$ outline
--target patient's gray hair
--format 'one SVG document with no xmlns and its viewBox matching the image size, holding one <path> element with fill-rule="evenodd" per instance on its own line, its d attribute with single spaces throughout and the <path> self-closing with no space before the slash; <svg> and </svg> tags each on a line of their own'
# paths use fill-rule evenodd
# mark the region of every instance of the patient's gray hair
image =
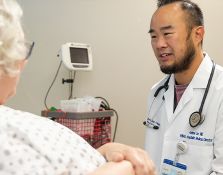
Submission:
<svg viewBox="0 0 223 175">
<path fill-rule="evenodd" d="M 21 18 L 23 14 L 22 10 L 16 0 L 0 0 L 0 74 L 5 73 L 12 76 L 18 73 L 19 72 L 16 66 L 16 64 L 17 60 L 21 60 L 25 58 L 27 51 L 27 49 L 25 45 L 25 41 L 24 34 L 21 23 Z"/>
</svg>

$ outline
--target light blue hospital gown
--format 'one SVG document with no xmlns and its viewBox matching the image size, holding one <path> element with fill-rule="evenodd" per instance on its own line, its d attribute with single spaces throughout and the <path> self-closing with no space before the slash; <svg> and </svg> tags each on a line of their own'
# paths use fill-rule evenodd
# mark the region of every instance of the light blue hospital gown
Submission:
<svg viewBox="0 0 223 175">
<path fill-rule="evenodd" d="M 55 122 L 39 116 L 30 113 L 19 111 L 0 105 L 0 175 L 84 175 L 92 171 L 101 165 L 105 163 L 105 159 L 100 155 L 98 151 L 92 148 L 86 141 L 69 129 Z"/>
</svg>

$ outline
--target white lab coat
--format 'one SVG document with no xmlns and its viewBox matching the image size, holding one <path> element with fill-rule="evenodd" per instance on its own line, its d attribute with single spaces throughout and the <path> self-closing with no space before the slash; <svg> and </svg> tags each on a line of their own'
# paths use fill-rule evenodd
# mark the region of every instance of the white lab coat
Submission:
<svg viewBox="0 0 223 175">
<path fill-rule="evenodd" d="M 189 150 L 184 154 L 180 155 L 179 160 L 180 163 L 187 165 L 187 175 L 196 175 L 223 174 L 223 68 L 218 65 L 216 67 L 209 91 L 204 105 L 202 114 L 205 116 L 204 122 L 200 125 L 194 128 L 189 125 L 189 118 L 192 113 L 199 110 L 203 96 L 211 71 L 213 63 L 207 54 L 206 55 L 193 78 L 191 82 L 186 89 L 177 106 L 173 113 L 174 93 L 174 77 L 172 74 L 169 83 L 169 87 L 167 91 L 161 90 L 157 98 L 153 101 L 154 97 L 153 96 L 157 88 L 164 84 L 166 77 L 154 86 L 148 100 L 148 114 L 151 119 L 160 123 L 160 128 L 156 130 L 148 127 L 146 131 L 145 149 L 146 149 L 151 157 L 154 161 L 158 171 L 160 171 L 164 157 L 173 161 L 177 150 L 176 146 L 179 141 L 186 141 Z M 162 102 L 163 95 L 165 100 Z"/>
</svg>

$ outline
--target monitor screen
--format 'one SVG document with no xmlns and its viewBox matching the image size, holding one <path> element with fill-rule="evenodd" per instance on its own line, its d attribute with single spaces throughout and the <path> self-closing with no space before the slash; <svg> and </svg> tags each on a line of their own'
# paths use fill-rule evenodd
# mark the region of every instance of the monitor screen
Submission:
<svg viewBox="0 0 223 175">
<path fill-rule="evenodd" d="M 88 64 L 89 62 L 88 53 L 88 49 L 86 48 L 78 48 L 70 47 L 70 55 L 71 63 L 77 63 Z"/>
<path fill-rule="evenodd" d="M 88 71 L 92 70 L 93 66 L 92 59 L 92 53 L 90 45 L 81 43 L 76 43 L 70 42 L 72 43 L 66 43 L 62 45 L 60 51 L 59 55 L 61 58 L 65 66 L 70 70 L 84 70 Z"/>
</svg>

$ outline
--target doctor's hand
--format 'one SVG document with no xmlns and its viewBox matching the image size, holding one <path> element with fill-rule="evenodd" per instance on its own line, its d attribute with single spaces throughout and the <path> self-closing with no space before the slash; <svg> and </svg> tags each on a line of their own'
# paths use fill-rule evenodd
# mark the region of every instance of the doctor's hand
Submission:
<svg viewBox="0 0 223 175">
<path fill-rule="evenodd" d="M 98 148 L 98 151 L 109 161 L 115 162 L 119 162 L 123 160 L 127 160 L 131 162 L 132 164 L 136 175 L 155 175 L 155 167 L 151 159 L 149 158 L 147 153 L 143 150 L 142 149 L 133 147 L 118 143 L 113 143 L 108 143 Z"/>
</svg>

